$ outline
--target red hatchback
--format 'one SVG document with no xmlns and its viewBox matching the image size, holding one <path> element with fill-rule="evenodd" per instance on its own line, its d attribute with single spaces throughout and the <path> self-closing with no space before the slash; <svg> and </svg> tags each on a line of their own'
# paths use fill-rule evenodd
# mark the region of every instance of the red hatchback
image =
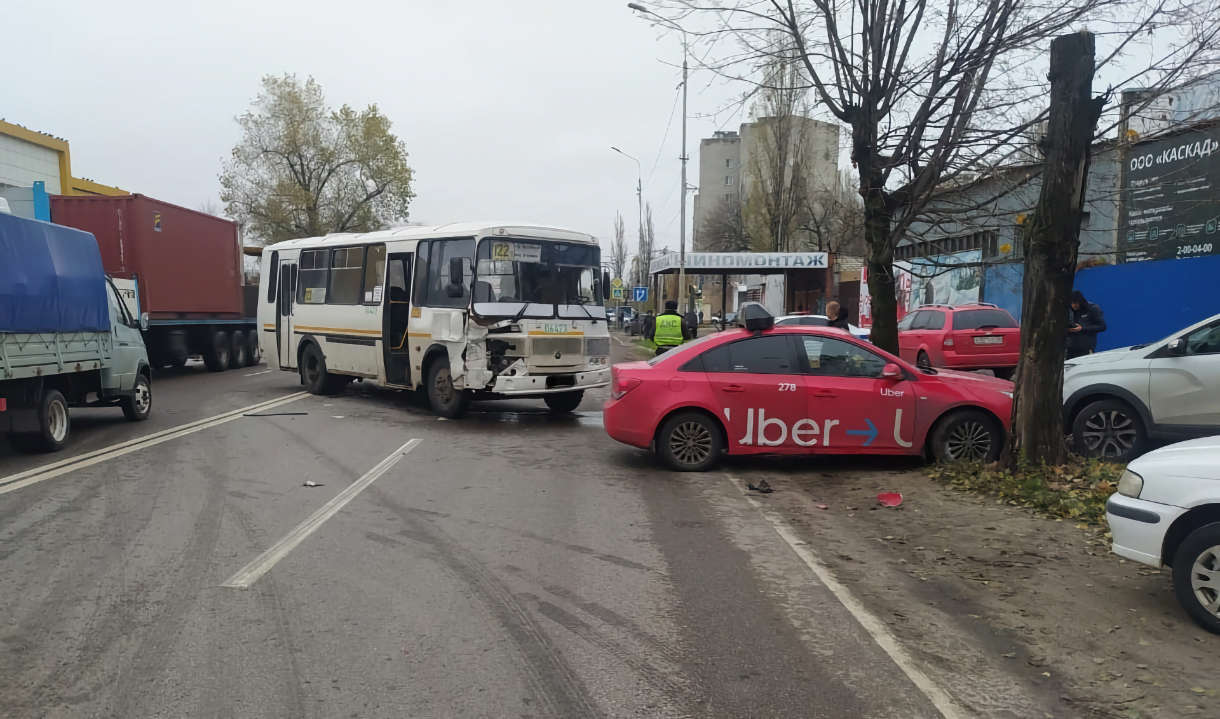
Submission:
<svg viewBox="0 0 1220 719">
<path fill-rule="evenodd" d="M 836 329 L 795 325 L 773 326 L 765 321 L 757 332 L 751 327 L 708 335 L 646 362 L 623 363 L 612 367 L 612 397 L 604 406 L 604 425 L 611 438 L 639 448 L 654 449 L 673 469 L 702 472 L 711 468 L 722 454 L 843 454 L 920 455 L 928 449 L 937 460 L 995 460 L 1002 447 L 1010 419 L 1013 383 L 976 374 L 920 369 Z"/>
<path fill-rule="evenodd" d="M 1010 379 L 1019 360 L 1020 332 L 1018 323 L 1007 311 L 991 304 L 973 304 L 960 306 L 926 305 L 905 316 L 898 324 L 900 356 L 907 361 L 922 367 L 941 367 L 960 370 L 991 369 L 997 378 Z"/>
</svg>

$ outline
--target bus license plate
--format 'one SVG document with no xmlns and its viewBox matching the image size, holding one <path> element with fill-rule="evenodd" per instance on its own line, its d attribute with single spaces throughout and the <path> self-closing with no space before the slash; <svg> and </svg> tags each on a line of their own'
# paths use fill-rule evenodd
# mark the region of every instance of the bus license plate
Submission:
<svg viewBox="0 0 1220 719">
<path fill-rule="evenodd" d="M 988 345 L 1003 344 L 1003 337 L 997 336 L 986 336 L 984 337 L 975 337 L 973 342 L 977 345 Z"/>
</svg>

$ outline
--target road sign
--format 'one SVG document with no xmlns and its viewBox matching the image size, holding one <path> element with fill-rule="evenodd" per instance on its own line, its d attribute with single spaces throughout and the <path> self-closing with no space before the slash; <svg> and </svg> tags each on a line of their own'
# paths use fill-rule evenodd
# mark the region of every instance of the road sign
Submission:
<svg viewBox="0 0 1220 719">
<path fill-rule="evenodd" d="M 611 282 L 612 287 L 617 289 L 623 287 L 623 281 L 619 278 L 614 278 Z"/>
<path fill-rule="evenodd" d="M 621 287 L 612 287 L 611 294 L 612 299 L 622 300 L 624 297 L 624 289 Z"/>
<path fill-rule="evenodd" d="M 645 285 L 644 287 L 633 287 L 633 301 L 638 302 L 646 302 L 648 299 L 648 289 Z"/>
</svg>

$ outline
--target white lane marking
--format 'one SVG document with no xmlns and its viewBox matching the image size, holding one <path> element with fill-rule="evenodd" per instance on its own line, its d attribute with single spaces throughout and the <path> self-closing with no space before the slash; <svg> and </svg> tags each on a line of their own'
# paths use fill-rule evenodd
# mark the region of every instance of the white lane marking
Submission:
<svg viewBox="0 0 1220 719">
<path fill-rule="evenodd" d="M 623 341 L 616 336 L 614 336 L 614 338 L 621 346 L 626 347 L 632 346 L 632 343 L 623 342 Z"/>
<path fill-rule="evenodd" d="M 792 549 L 889 656 L 930 701 L 945 719 L 969 719 L 969 715 L 941 687 L 919 668 L 884 624 L 878 619 L 838 581 L 830 571 L 798 537 L 789 525 L 776 512 L 764 508 L 763 504 L 749 495 L 745 486 L 738 478 L 728 478 L 771 525 L 773 529 Z"/>
<path fill-rule="evenodd" d="M 258 376 L 259 375 L 269 373 L 273 371 L 274 370 L 264 370 L 266 371 L 262 371 L 244 375 L 246 377 Z"/>
<path fill-rule="evenodd" d="M 390 455 L 295 528 L 278 542 L 227 580 L 220 586 L 232 588 L 247 589 L 306 538 L 365 488 L 388 470 L 423 440 L 413 438 Z"/>
<path fill-rule="evenodd" d="M 245 413 L 261 411 L 287 404 L 307 396 L 306 392 L 301 392 L 193 422 L 81 455 L 5 477 L 0 479 L 0 495 L 117 457 L 239 418 Z"/>
</svg>

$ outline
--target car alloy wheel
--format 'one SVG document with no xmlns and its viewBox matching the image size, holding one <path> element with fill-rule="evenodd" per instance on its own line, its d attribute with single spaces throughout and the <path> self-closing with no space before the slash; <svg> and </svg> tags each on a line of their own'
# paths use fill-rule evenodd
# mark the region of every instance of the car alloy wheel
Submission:
<svg viewBox="0 0 1220 719">
<path fill-rule="evenodd" d="M 992 447 L 992 438 L 990 429 L 981 422 L 973 420 L 966 420 L 955 425 L 946 439 L 948 454 L 953 460 L 982 461 L 989 457 Z"/>
<path fill-rule="evenodd" d="M 1191 586 L 1195 597 L 1204 610 L 1215 616 L 1220 617 L 1220 546 L 1214 546 L 1202 552 L 1196 559 L 1190 573 Z"/>
<path fill-rule="evenodd" d="M 675 427 L 669 438 L 669 444 L 673 457 L 683 464 L 696 465 L 706 460 L 712 450 L 713 442 L 711 433 L 705 425 L 697 422 L 684 422 Z"/>
<path fill-rule="evenodd" d="M 1132 451 L 1139 439 L 1139 432 L 1132 418 L 1117 410 L 1110 409 L 1093 414 L 1086 420 L 1079 440 L 1090 454 L 1104 458 L 1116 458 L 1124 456 Z"/>
</svg>

